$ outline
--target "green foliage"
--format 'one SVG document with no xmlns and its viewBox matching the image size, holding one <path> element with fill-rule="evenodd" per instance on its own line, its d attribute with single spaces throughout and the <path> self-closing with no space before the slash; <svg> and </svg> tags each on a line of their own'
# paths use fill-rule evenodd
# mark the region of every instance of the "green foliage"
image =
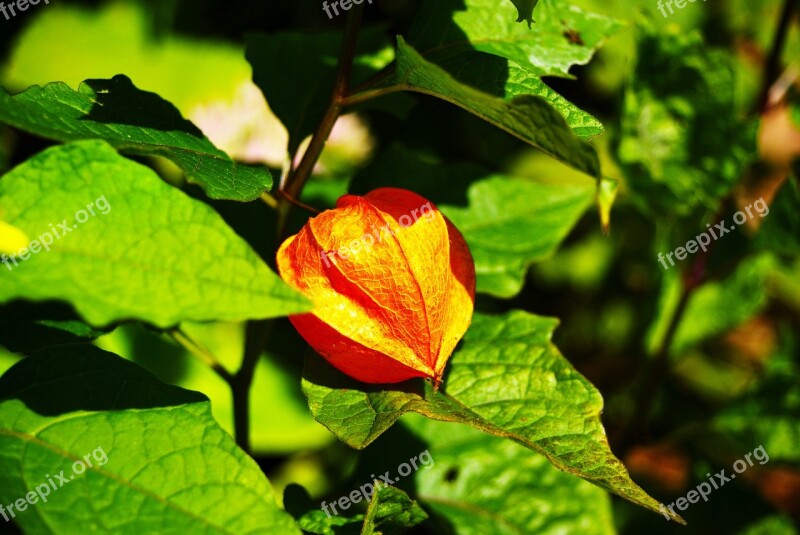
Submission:
<svg viewBox="0 0 800 535">
<path fill-rule="evenodd" d="M 453 525 L 456 532 L 466 534 L 568 533 L 615 534 L 608 495 L 595 486 L 557 470 L 544 458 L 514 443 L 484 434 L 465 426 L 438 422 L 409 414 L 401 420 L 413 433 L 427 443 L 435 465 L 428 470 L 421 470 L 417 478 L 419 498 L 442 521 Z M 485 489 L 494 489 L 490 494 Z"/>
<path fill-rule="evenodd" d="M 170 532 L 179 532 L 300 534 L 287 514 L 278 509 L 269 483 L 257 466 L 212 419 L 208 401 L 203 395 L 164 384 L 140 367 L 91 346 L 66 346 L 42 351 L 23 360 L 0 379 L 0 503 L 13 503 L 48 482 L 50 474 L 61 474 L 68 482 L 54 479 L 56 487 L 48 497 L 43 486 L 40 491 L 48 501 L 17 513 L 16 519 L 28 533 L 95 531 L 99 532 L 134 533 L 161 531 L 167 525 Z M 76 463 L 93 463 L 83 471 Z"/>
<path fill-rule="evenodd" d="M 186 175 L 187 179 L 201 186 L 211 198 L 246 201 L 253 200 L 272 186 L 271 176 L 266 169 L 237 164 L 226 154 L 218 149 L 190 122 L 184 119 L 175 107 L 155 94 L 139 90 L 126 76 L 120 75 L 108 80 L 85 80 L 76 92 L 61 82 L 41 87 L 34 87 L 14 97 L 0 90 L 0 121 L 38 135 L 63 142 L 90 139 L 105 140 L 119 150 L 135 155 L 162 156 L 174 162 Z M 53 115 L 59 117 L 60 121 L 52 122 Z"/>
<path fill-rule="evenodd" d="M 735 443 L 737 448 L 744 450 L 751 444 L 763 445 L 772 460 L 789 463 L 800 464 L 800 454 L 796 446 L 800 440 L 800 387 L 796 380 L 799 369 L 788 354 L 777 356 L 770 364 L 762 380 L 737 400 L 716 415 L 712 423 L 713 429 Z"/>
<path fill-rule="evenodd" d="M 494 0 L 469 0 L 465 2 L 446 0 L 426 2 L 410 31 L 409 42 L 425 59 L 442 67 L 459 81 L 493 95 L 510 101 L 524 95 L 534 95 L 545 98 L 564 118 L 577 135 L 587 138 L 603 133 L 602 125 L 593 117 L 575 106 L 544 83 L 541 76 L 569 77 L 570 66 L 587 64 L 602 41 L 618 30 L 620 25 L 618 21 L 572 8 L 563 3 L 546 0 L 539 6 L 537 23 L 534 31 L 514 23 L 504 7 L 499 9 Z M 532 11 L 536 2 L 527 2 Z"/>
<path fill-rule="evenodd" d="M 647 27 L 641 27 L 637 54 L 637 63 L 630 86 L 626 91 L 618 151 L 618 156 L 633 191 L 644 206 L 660 213 L 689 214 L 699 208 L 715 208 L 719 200 L 730 191 L 740 176 L 742 169 L 755 151 L 755 129 L 751 123 L 742 123 L 736 115 L 735 100 L 735 79 L 731 57 L 726 53 L 709 47 L 697 32 L 684 33 L 677 28 L 658 33 Z"/>
<path fill-rule="evenodd" d="M 596 177 L 599 173 L 599 164 L 595 151 L 591 146 L 574 135 L 565 121 L 559 114 L 544 98 L 534 95 L 519 95 L 508 101 L 487 94 L 460 83 L 441 68 L 426 60 L 399 36 L 398 41 L 398 62 L 396 74 L 388 81 L 386 90 L 401 90 L 416 91 L 438 97 L 457 105 L 585 173 Z"/>
<path fill-rule="evenodd" d="M 677 353 L 710 337 L 727 331 L 740 325 L 760 312 L 767 303 L 765 287 L 768 276 L 775 266 L 774 258 L 770 255 L 767 254 L 747 259 L 741 263 L 735 273 L 723 281 L 708 283 L 698 290 L 690 299 L 688 307 L 678 328 L 671 349 Z"/>
<path fill-rule="evenodd" d="M 382 486 L 375 494 L 369 504 L 364 520 L 361 535 L 381 535 L 384 531 L 391 532 L 398 528 L 415 526 L 429 517 L 420 506 L 408 497 L 406 493 L 394 487 L 388 486 Z"/>
<path fill-rule="evenodd" d="M 103 141 L 87 141 L 50 148 L 6 175 L 0 182 L 0 195 L 6 220 L 32 237 L 42 236 L 64 220 L 70 233 L 53 240 L 50 252 L 42 250 L 12 269 L 0 271 L 0 303 L 23 296 L 33 300 L 58 299 L 70 302 L 91 324 L 100 326 L 124 319 L 140 319 L 165 328 L 181 321 L 228 320 L 273 317 L 307 310 L 307 301 L 286 286 L 224 222 L 211 208 L 162 182 L 152 171 L 120 156 Z M 104 215 L 98 202 L 95 216 L 79 224 L 75 214 L 103 196 L 109 207 Z"/>
<path fill-rule="evenodd" d="M 560 186 L 545 185 L 498 177 L 491 177 L 473 184 L 468 191 L 469 208 L 442 206 L 443 211 L 463 234 L 475 259 L 478 291 L 505 298 L 514 297 L 521 289 L 530 263 L 541 261 L 552 255 L 591 202 L 595 188 L 588 185 Z"/>
<path fill-rule="evenodd" d="M 307 360 L 304 375 L 303 388 L 315 418 L 352 447 L 365 448 L 407 412 L 415 412 L 436 420 L 463 423 L 499 437 L 508 438 L 542 454 L 561 470 L 577 475 L 654 511 L 658 510 L 657 502 L 631 481 L 624 466 L 610 451 L 599 417 L 603 402 L 599 394 L 564 358 L 549 341 L 556 321 L 517 311 L 499 317 L 476 314 L 461 347 L 451 358 L 443 393 L 433 391 L 429 383 L 413 382 L 396 389 L 369 388 L 343 376 L 314 358 Z"/>
<path fill-rule="evenodd" d="M 791 66 L 797 55 L 796 16 L 784 40 L 775 29 L 783 1 L 671 4 L 667 15 L 654 0 L 433 0 L 352 4 L 329 21 L 319 0 L 277 3 L 248 0 L 219 12 L 212 2 L 99 1 L 91 10 L 64 2 L 6 20 L 0 77 L 0 297 L 0 512 L 27 533 L 256 533 L 375 534 L 668 533 L 686 517 L 690 532 L 793 533 L 791 497 L 800 467 L 800 371 L 797 364 L 800 266 L 798 168 L 768 161 L 770 152 L 798 156 L 791 129 L 800 123 Z M 363 194 L 386 185 L 409 189 L 432 201 L 463 235 L 475 260 L 477 292 L 473 322 L 451 357 L 441 385 L 418 380 L 388 385 L 356 383 L 314 355 L 285 317 L 312 311 L 313 304 L 285 285 L 271 267 L 280 244 L 310 219 L 306 204 L 327 211 L 343 193 Z M 761 196 L 771 210 L 665 272 L 656 258 Z M 771 459 L 667 521 L 658 500 L 676 499 L 761 444 Z M 432 461 L 332 515 L 323 509 L 422 450 Z M 769 88 L 789 117 L 784 131 L 764 129 L 755 143 L 762 96 Z M 19 501 L 63 469 L 69 483 L 27 508 Z M 271 170 L 235 160 L 282 166 L 274 194 Z"/>
</svg>

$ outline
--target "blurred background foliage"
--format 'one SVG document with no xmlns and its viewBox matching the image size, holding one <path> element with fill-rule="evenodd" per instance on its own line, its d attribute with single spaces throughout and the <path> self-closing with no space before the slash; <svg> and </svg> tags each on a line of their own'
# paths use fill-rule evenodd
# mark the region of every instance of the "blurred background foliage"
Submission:
<svg viewBox="0 0 800 535">
<path fill-rule="evenodd" d="M 796 161 L 800 152 L 800 33 L 795 15 L 779 65 L 788 66 L 786 94 L 765 108 L 762 70 L 770 52 L 782 1 L 698 1 L 663 18 L 654 0 L 576 0 L 574 4 L 626 23 L 588 65 L 571 69 L 576 79 L 545 78 L 557 91 L 604 123 L 606 133 L 594 139 L 606 176 L 622 181 L 608 237 L 602 234 L 596 213 L 588 208 L 557 253 L 528 270 L 522 290 L 510 301 L 481 295 L 477 307 L 487 312 L 518 308 L 561 319 L 554 341 L 564 355 L 602 392 L 606 402 L 604 421 L 614 451 L 651 495 L 668 504 L 761 444 L 771 459 L 682 513 L 690 524 L 685 529 L 554 470 L 533 453 L 470 430 L 410 417 L 364 452 L 352 452 L 312 419 L 298 385 L 306 346 L 285 320 L 259 367 L 251 397 L 253 450 L 280 495 L 288 483 L 302 484 L 316 500 L 339 495 L 374 472 L 436 445 L 437 471 L 421 472 L 413 481 L 419 491 L 451 497 L 488 488 L 520 497 L 517 507 L 485 496 L 487 509 L 501 502 L 515 518 L 562 506 L 558 513 L 596 531 L 631 533 L 795 533 L 800 510 L 800 196 Z M 169 99 L 219 147 L 238 159 L 280 168 L 288 136 L 255 86 L 244 53 L 245 32 L 338 30 L 343 20 L 327 20 L 316 1 L 279 2 L 190 0 L 86 1 L 61 0 L 0 23 L 0 84 L 13 92 L 59 79 L 75 87 L 84 79 L 126 74 L 139 87 Z M 331 207 L 338 195 L 396 181 L 450 207 L 466 207 L 468 187 L 488 171 L 530 182 L 590 185 L 586 178 L 460 110 L 432 99 L 407 97 L 341 118 L 302 200 L 319 208 Z M 227 385 L 163 334 L 131 323 L 99 337 L 96 344 L 147 367 L 165 381 L 208 394 L 218 421 L 231 431 L 231 400 Z M 770 203 L 770 212 L 716 242 L 700 281 L 693 281 L 692 258 L 665 272 L 655 255 L 672 250 L 761 196 Z M 212 202 L 215 208 L 267 261 L 275 231 L 263 205 Z M 235 370 L 244 344 L 243 324 L 197 324 L 183 327 Z M 365 9 L 366 22 L 393 34 L 406 33 L 420 1 L 385 0 Z M 0 126 L 0 169 L 5 171 L 45 147 L 43 140 Z M 424 174 L 388 179 L 383 173 L 400 153 L 447 171 L 442 179 Z M 166 161 L 147 160 L 169 181 L 181 181 L 180 174 Z M 450 494 L 447 465 L 458 466 L 466 480 Z M 508 458 L 500 467 L 481 455 L 499 447 Z M 0 349 L 0 373 L 18 359 L 12 351 Z M 498 475 L 510 468 L 527 476 L 504 482 Z M 436 533 L 435 518 L 416 530 Z M 558 522 L 536 530 L 558 532 Z M 70 313 L 47 310 L 57 320 Z M 455 524 L 460 533 L 479 528 Z M 295 227 L 308 215 L 297 213 Z"/>
</svg>

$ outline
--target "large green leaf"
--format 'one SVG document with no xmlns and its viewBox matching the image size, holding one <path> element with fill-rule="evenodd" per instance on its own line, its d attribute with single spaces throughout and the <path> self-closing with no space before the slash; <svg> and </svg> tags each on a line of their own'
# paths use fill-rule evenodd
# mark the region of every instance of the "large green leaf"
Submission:
<svg viewBox="0 0 800 535">
<path fill-rule="evenodd" d="M 510 439 L 543 454 L 559 469 L 583 478 L 653 511 L 659 511 L 659 504 L 631 480 L 626 469 L 610 450 L 600 418 L 604 401 L 596 389 L 571 366 L 550 341 L 556 320 L 534 316 L 522 311 L 514 311 L 502 316 L 476 314 L 459 350 L 451 358 L 443 392 L 434 392 L 430 382 L 413 381 L 388 388 L 362 384 L 348 378 L 314 356 L 306 364 L 303 387 L 314 417 L 352 447 L 364 448 L 391 426 L 406 412 L 416 412 L 436 420 L 464 423 L 490 434 Z"/>
<path fill-rule="evenodd" d="M 474 257 L 477 280 L 477 291 L 505 298 L 513 297 L 521 290 L 528 267 L 535 262 L 543 260 L 554 252 L 594 199 L 594 185 L 547 185 L 499 177 L 491 177 L 473 184 L 468 191 L 469 208 L 440 206 L 443 212 L 463 234 Z"/>
<path fill-rule="evenodd" d="M 426 2 L 411 29 L 408 41 L 426 59 L 442 67 L 461 82 L 496 96 L 509 100 L 522 95 L 535 95 L 545 98 L 566 120 L 575 133 L 582 137 L 592 137 L 603 132 L 602 125 L 593 117 L 568 101 L 543 82 L 542 76 L 570 77 L 570 66 L 587 64 L 603 41 L 620 28 L 620 23 L 606 17 L 587 13 L 567 3 L 545 0 L 538 7 L 537 24 L 532 30 L 511 21 L 513 9 L 508 5 L 498 6 L 496 0 L 438 0 Z M 528 1 L 528 9 L 533 10 L 532 2 Z"/>
<path fill-rule="evenodd" d="M 150 373 L 136 365 L 91 346 L 75 345 L 41 351 L 21 361 L 0 378 L 0 504 L 15 503 L 15 521 L 29 533 L 229 533 L 300 534 L 290 517 L 278 508 L 271 486 L 259 468 L 212 419 L 209 402 L 203 395 L 161 383 Z M 33 506 L 19 502 L 28 495 Z M 45 493 L 51 478 L 56 486 Z M 47 501 L 38 498 L 38 489 Z"/>
<path fill-rule="evenodd" d="M 726 195 L 741 176 L 748 160 L 756 151 L 754 125 L 737 117 L 733 60 L 727 53 L 707 47 L 700 34 L 670 27 L 659 33 L 644 27 L 639 43 L 637 64 L 625 97 L 618 157 L 636 198 L 644 205 L 664 213 L 688 214 L 703 208 L 716 209 L 719 199 Z"/>
<path fill-rule="evenodd" d="M 452 103 L 538 148 L 544 152 L 597 179 L 600 173 L 598 156 L 594 148 L 574 134 L 562 116 L 543 97 L 527 94 L 517 96 L 508 101 L 462 83 L 441 67 L 427 60 L 398 36 L 397 65 L 395 73 L 383 83 L 383 91 L 413 91 L 434 96 Z"/>
<path fill-rule="evenodd" d="M 152 170 L 126 159 L 102 141 L 85 141 L 50 148 L 11 171 L 0 180 L 0 204 L 4 209 L 3 218 L 39 243 L 48 234 L 52 242 L 49 251 L 41 249 L 27 259 L 6 260 L 6 269 L 0 269 L 0 303 L 19 298 L 36 301 L 55 299 L 69 301 L 88 322 L 98 326 L 129 318 L 140 319 L 164 328 L 185 320 L 237 320 L 280 316 L 308 309 L 307 301 L 286 286 L 241 238 L 236 235 L 210 207 L 165 184 Z M 88 216 L 87 206 L 96 202 L 95 217 Z M 54 240 L 53 229 L 60 230 L 61 238 Z M 89 218 L 79 224 L 81 210 Z"/>
<path fill-rule="evenodd" d="M 30 88 L 14 97 L 0 89 L 0 121 L 37 135 L 64 142 L 87 139 L 103 139 L 119 150 L 132 154 L 164 157 L 174 162 L 185 174 L 188 180 L 201 186 L 210 198 L 251 201 L 273 185 L 268 169 L 239 164 L 213 145 L 192 123 L 184 119 L 175 107 L 154 93 L 138 90 L 126 76 L 118 75 L 110 80 L 86 80 L 77 91 L 60 82 Z"/>
<path fill-rule="evenodd" d="M 438 516 L 451 525 L 459 535 L 482 535 L 488 533 L 503 535 L 516 535 L 522 533 L 552 534 L 571 533 L 606 535 L 615 534 L 609 495 L 598 487 L 559 471 L 548 462 L 546 458 L 511 442 L 479 432 L 469 427 L 435 421 L 411 414 L 404 417 L 402 422 L 425 443 L 436 463 L 428 469 L 418 471 L 415 475 L 418 498 Z"/>
</svg>

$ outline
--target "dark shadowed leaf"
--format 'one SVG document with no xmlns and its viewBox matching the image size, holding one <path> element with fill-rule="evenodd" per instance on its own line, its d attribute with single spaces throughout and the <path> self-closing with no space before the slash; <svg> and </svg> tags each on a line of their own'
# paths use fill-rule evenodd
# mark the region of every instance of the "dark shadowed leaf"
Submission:
<svg viewBox="0 0 800 535">
<path fill-rule="evenodd" d="M 235 445 L 231 437 L 214 421 L 208 399 L 201 394 L 166 385 L 139 366 L 91 346 L 72 346 L 42 351 L 21 361 L 0 378 L 0 503 L 8 504 L 39 488 L 46 499 L 16 512 L 15 521 L 29 533 L 76 533 L 76 527 L 85 532 L 135 534 L 142 533 L 227 533 L 300 534 L 291 517 L 277 507 L 272 488 L 256 463 Z M 44 493 L 51 475 L 62 473 L 64 477 L 49 494 Z"/>
<path fill-rule="evenodd" d="M 102 139 L 121 151 L 136 155 L 161 156 L 174 162 L 185 174 L 188 180 L 201 186 L 210 198 L 250 201 L 272 186 L 271 175 L 266 168 L 239 164 L 213 145 L 195 125 L 184 119 L 175 107 L 154 93 L 139 90 L 126 76 L 119 75 L 109 80 L 86 80 L 76 91 L 60 81 L 42 87 L 34 86 L 13 97 L 0 88 L 0 121 L 34 134 L 63 142 L 88 139 Z"/>
</svg>

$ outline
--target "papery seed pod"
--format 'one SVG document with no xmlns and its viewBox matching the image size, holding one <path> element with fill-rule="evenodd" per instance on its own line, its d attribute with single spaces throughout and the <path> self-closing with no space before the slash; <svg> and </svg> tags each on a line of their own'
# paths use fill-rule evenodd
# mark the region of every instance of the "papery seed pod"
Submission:
<svg viewBox="0 0 800 535">
<path fill-rule="evenodd" d="M 475 271 L 473 259 L 461 234 L 430 201 L 408 190 L 382 187 L 364 196 L 345 195 L 340 198 L 335 209 L 326 211 L 307 222 L 298 234 L 287 239 L 277 253 L 278 270 L 284 281 L 314 302 L 313 312 L 289 317 L 291 322 L 306 341 L 335 367 L 349 376 L 367 383 L 394 383 L 417 377 L 427 377 L 439 384 L 448 358 L 471 322 L 475 290 Z"/>
</svg>

